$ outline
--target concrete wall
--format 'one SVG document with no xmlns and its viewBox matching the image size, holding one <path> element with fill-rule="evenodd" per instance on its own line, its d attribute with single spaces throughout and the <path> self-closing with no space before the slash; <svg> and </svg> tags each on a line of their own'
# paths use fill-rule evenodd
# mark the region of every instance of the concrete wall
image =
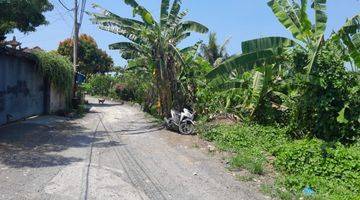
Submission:
<svg viewBox="0 0 360 200">
<path fill-rule="evenodd" d="M 49 107 L 50 105 L 49 112 L 49 113 L 53 114 L 58 112 L 59 111 L 63 111 L 67 109 L 67 99 L 66 95 L 62 92 L 60 91 L 52 85 L 51 84 L 50 91 L 50 100 Z"/>
<path fill-rule="evenodd" d="M 8 48 L 0 47 L 0 125 L 32 116 L 44 114 L 53 114 L 59 111 L 66 111 L 70 101 L 69 97 L 64 92 L 60 91 L 52 85 L 50 83 L 47 77 L 43 77 L 39 72 L 37 68 L 36 62 L 32 54 Z"/>
<path fill-rule="evenodd" d="M 38 73 L 34 62 L 30 59 L 19 56 L 1 53 L 0 56 L 0 125 L 9 121 L 7 120 L 13 121 L 36 115 L 43 114 L 45 110 L 44 94 L 45 90 L 44 78 Z"/>
</svg>

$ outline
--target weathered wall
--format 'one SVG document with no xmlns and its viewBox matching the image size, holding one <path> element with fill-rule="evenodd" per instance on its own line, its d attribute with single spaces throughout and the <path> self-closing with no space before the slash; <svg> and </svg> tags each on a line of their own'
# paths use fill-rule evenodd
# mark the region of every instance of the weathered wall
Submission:
<svg viewBox="0 0 360 200">
<path fill-rule="evenodd" d="M 62 92 L 60 91 L 52 85 L 51 84 L 50 93 L 50 105 L 49 112 L 51 113 L 55 113 L 59 111 L 63 111 L 66 110 L 67 106 L 67 99 L 66 95 Z"/>
<path fill-rule="evenodd" d="M 13 121 L 35 115 L 43 114 L 45 110 L 44 96 L 45 90 L 44 78 L 37 72 L 34 62 L 27 58 L 22 58 L 18 56 L 6 54 L 0 54 L 0 125 L 6 123 L 8 120 Z"/>
</svg>

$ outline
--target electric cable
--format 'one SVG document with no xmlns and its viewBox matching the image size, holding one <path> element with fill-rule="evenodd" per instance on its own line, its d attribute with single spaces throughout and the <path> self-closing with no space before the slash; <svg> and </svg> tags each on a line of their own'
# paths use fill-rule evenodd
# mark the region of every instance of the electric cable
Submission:
<svg viewBox="0 0 360 200">
<path fill-rule="evenodd" d="M 60 0 L 57 1 L 67 10 L 70 11 L 72 11 L 72 9 L 70 9 Z"/>
</svg>

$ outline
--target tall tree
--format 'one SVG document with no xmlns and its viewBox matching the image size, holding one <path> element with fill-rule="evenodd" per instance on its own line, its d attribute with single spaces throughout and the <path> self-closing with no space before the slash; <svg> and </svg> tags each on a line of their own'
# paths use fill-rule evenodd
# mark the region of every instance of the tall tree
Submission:
<svg viewBox="0 0 360 200">
<path fill-rule="evenodd" d="M 45 25 L 49 22 L 47 22 L 43 13 L 47 11 L 51 11 L 53 9 L 53 5 L 47 0 L 2 0 L 0 3 L 0 41 L 5 40 L 5 35 L 12 32 L 14 29 L 18 29 L 21 32 L 27 33 L 28 32 L 35 31 L 36 27 L 41 25 Z"/>
<path fill-rule="evenodd" d="M 79 47 L 78 60 L 79 58 L 78 65 L 78 71 L 84 74 L 89 74 L 104 73 L 108 72 L 112 69 L 114 64 L 112 58 L 104 51 L 99 48 L 95 40 L 90 36 L 85 34 L 81 34 L 79 38 Z M 57 52 L 62 55 L 66 56 L 72 60 L 73 56 L 73 39 L 70 38 L 60 42 Z"/>
<path fill-rule="evenodd" d="M 129 60 L 141 60 L 147 68 L 154 76 L 152 80 L 158 90 L 159 100 L 160 105 L 159 114 L 164 116 L 169 115 L 172 107 L 179 108 L 183 106 L 182 96 L 179 87 L 179 83 L 178 76 L 185 64 L 182 53 L 193 48 L 186 48 L 181 50 L 177 48 L 178 44 L 191 35 L 191 32 L 207 33 L 208 29 L 203 25 L 197 22 L 191 21 L 185 21 L 182 19 L 187 15 L 187 11 L 180 11 L 181 4 L 181 0 L 174 0 L 171 7 L 170 0 L 162 0 L 161 5 L 160 20 L 156 22 L 152 15 L 147 9 L 140 5 L 134 0 L 124 0 L 125 3 L 133 8 L 134 15 L 139 16 L 141 20 L 125 18 L 119 16 L 107 10 L 103 9 L 96 5 L 95 7 L 100 8 L 101 12 L 92 14 L 92 19 L 94 23 L 98 24 L 99 28 L 122 36 L 128 39 L 130 42 L 121 42 L 110 45 L 110 49 L 115 49 L 120 50 L 123 58 Z"/>
<path fill-rule="evenodd" d="M 230 57 L 226 51 L 226 47 L 229 42 L 229 39 L 226 40 L 222 45 L 218 44 L 216 33 L 212 32 L 209 36 L 208 44 L 202 44 L 201 47 L 201 51 L 202 55 L 206 60 L 210 62 L 210 64 L 216 67 L 223 61 L 227 59 L 226 58 Z"/>
</svg>

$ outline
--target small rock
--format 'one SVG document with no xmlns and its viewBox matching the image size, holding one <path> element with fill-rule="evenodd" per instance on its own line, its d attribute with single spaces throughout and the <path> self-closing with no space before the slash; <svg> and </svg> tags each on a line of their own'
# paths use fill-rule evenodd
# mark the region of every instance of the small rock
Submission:
<svg viewBox="0 0 360 200">
<path fill-rule="evenodd" d="M 194 175 L 192 176 L 197 176 L 199 174 L 196 172 L 192 174 Z"/>
<path fill-rule="evenodd" d="M 210 145 L 208 145 L 208 151 L 210 152 L 214 152 L 216 149 L 214 146 Z"/>
</svg>

